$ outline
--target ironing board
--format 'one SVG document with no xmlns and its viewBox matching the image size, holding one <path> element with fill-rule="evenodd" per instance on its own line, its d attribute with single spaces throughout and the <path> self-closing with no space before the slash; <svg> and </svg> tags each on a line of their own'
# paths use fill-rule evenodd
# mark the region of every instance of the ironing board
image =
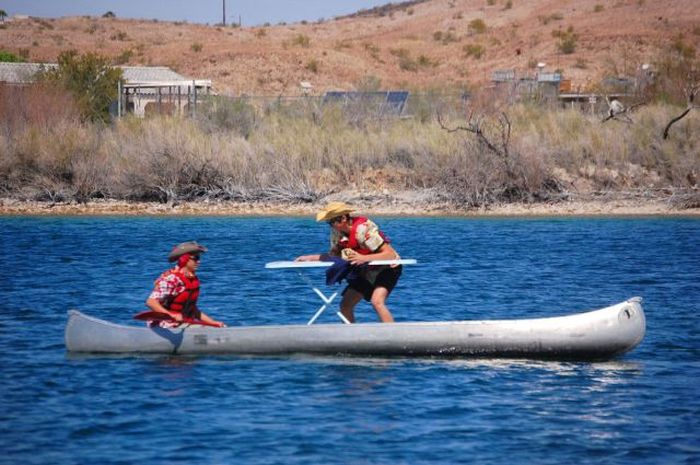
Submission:
<svg viewBox="0 0 700 465">
<path fill-rule="evenodd" d="M 338 295 L 337 291 L 328 297 L 312 282 L 310 278 L 303 273 L 303 269 L 314 268 L 326 268 L 331 266 L 335 263 L 328 261 L 274 261 L 265 264 L 265 268 L 270 269 L 295 269 L 300 277 L 307 283 L 323 302 L 321 306 L 307 323 L 307 325 L 312 325 Z M 414 259 L 396 259 L 394 260 L 375 260 L 367 263 L 369 265 L 413 265 L 418 262 Z M 336 314 L 345 324 L 351 324 L 339 310 Z"/>
</svg>

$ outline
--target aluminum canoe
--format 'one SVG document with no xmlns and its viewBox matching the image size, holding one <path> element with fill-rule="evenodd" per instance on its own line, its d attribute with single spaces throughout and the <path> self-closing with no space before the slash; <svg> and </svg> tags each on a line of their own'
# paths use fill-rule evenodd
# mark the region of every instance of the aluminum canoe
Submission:
<svg viewBox="0 0 700 465">
<path fill-rule="evenodd" d="M 107 322 L 71 309 L 65 333 L 66 350 L 73 353 L 209 354 L 272 355 L 299 354 L 393 357 L 492 357 L 558 359 L 608 359 L 630 351 L 642 341 L 645 333 L 645 317 L 640 298 L 635 297 L 621 303 L 597 310 L 556 317 L 529 319 L 437 322 L 338 324 L 254 326 L 219 328 L 198 326 L 170 329 L 121 325 Z"/>
</svg>

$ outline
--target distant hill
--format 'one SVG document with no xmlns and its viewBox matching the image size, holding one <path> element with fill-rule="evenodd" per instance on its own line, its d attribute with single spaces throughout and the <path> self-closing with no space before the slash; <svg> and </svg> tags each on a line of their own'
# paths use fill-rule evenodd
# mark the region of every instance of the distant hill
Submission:
<svg viewBox="0 0 700 465">
<path fill-rule="evenodd" d="M 493 70 L 514 69 L 522 75 L 533 73 L 537 63 L 544 63 L 547 70 L 560 69 L 571 82 L 574 90 L 591 88 L 605 76 L 633 76 L 642 63 L 652 63 L 679 38 L 698 49 L 700 45 L 700 11 L 695 0 L 469 0 L 415 0 L 361 11 L 354 14 L 313 23 L 282 24 L 251 28 L 95 17 L 37 18 L 15 19 L 0 25 L 0 49 L 26 56 L 28 61 L 54 61 L 61 51 L 76 49 L 81 52 L 92 51 L 108 56 L 117 64 L 168 66 L 187 77 L 212 79 L 216 92 L 228 94 L 296 95 L 300 93 L 299 81 L 312 82 L 316 94 L 332 89 L 347 90 L 357 88 L 361 82 L 380 82 L 383 88 L 438 89 L 473 86 L 488 82 Z"/>
</svg>

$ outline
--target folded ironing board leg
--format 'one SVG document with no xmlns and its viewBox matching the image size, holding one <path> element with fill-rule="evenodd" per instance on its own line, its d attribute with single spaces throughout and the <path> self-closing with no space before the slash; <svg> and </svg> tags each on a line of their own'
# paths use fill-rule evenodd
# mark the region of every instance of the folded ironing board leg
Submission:
<svg viewBox="0 0 700 465">
<path fill-rule="evenodd" d="M 300 271 L 298 271 L 299 276 L 308 284 L 309 284 L 315 293 L 320 297 L 323 302 L 323 304 L 316 312 L 313 316 L 307 323 L 307 325 L 312 325 L 316 320 L 326 309 L 333 301 L 337 296 L 339 292 L 335 292 L 328 298 L 321 290 L 317 288 L 309 278 Z M 346 324 L 350 324 L 350 322 L 343 316 L 341 312 L 337 312 L 338 317 Z"/>
<path fill-rule="evenodd" d="M 316 293 L 322 300 L 324 303 L 322 305 L 308 322 L 307 325 L 313 324 L 316 320 L 325 310 L 332 302 L 335 298 L 339 292 L 334 292 L 330 297 L 326 297 L 318 288 L 314 287 L 312 288 Z"/>
</svg>

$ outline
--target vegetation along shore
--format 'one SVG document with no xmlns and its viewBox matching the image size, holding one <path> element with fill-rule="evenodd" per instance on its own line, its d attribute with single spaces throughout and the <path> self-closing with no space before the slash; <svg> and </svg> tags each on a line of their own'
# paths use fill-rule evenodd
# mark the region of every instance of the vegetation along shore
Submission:
<svg viewBox="0 0 700 465">
<path fill-rule="evenodd" d="M 17 127 L 8 128 L 8 120 L 3 120 L 0 147 L 1 212 L 59 212 L 59 205 L 73 204 L 71 211 L 79 212 L 86 205 L 112 205 L 108 202 L 154 203 L 154 207 L 134 207 L 140 211 L 179 212 L 178 205 L 201 203 L 203 212 L 218 204 L 220 211 L 307 211 L 309 206 L 340 198 L 373 210 L 401 213 L 441 212 L 458 213 L 516 210 L 588 213 L 585 204 L 621 202 L 628 206 L 638 204 L 642 210 L 656 204 L 654 212 L 690 211 L 700 207 L 697 179 L 699 164 L 697 141 L 700 119 L 688 118 L 678 128 L 679 134 L 664 140 L 661 130 L 678 110 L 671 104 L 653 103 L 640 109 L 634 114 L 635 124 L 616 122 L 602 124 L 600 119 L 574 110 L 554 110 L 527 104 L 510 106 L 505 129 L 502 114 L 480 118 L 478 133 L 457 115 L 406 119 L 374 119 L 366 115 L 358 122 L 336 107 L 316 109 L 287 107 L 262 112 L 239 101 L 226 107 L 203 111 L 197 119 L 162 117 L 147 119 L 127 118 L 107 124 L 65 116 L 37 122 L 20 121 Z"/>
</svg>

